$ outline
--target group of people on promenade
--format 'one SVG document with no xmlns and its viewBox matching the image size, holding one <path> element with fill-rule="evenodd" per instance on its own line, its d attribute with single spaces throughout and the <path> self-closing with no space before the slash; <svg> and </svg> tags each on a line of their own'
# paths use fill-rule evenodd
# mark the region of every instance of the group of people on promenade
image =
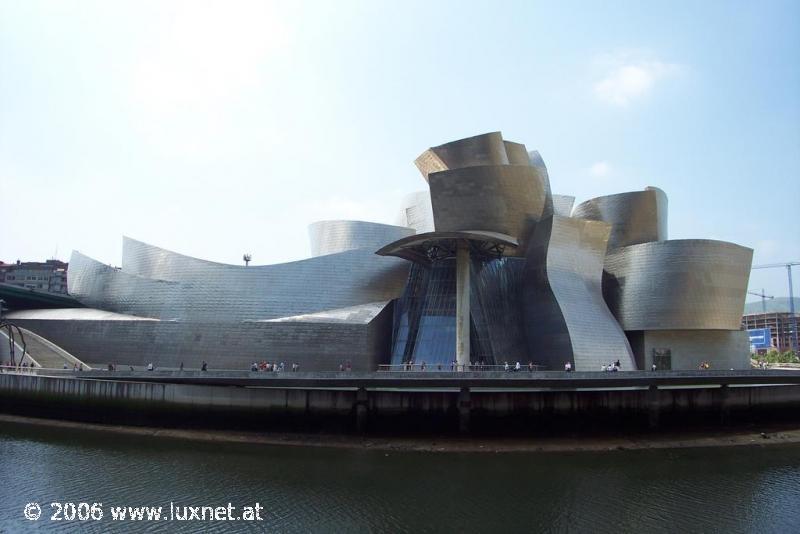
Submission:
<svg viewBox="0 0 800 534">
<path fill-rule="evenodd" d="M 21 363 L 14 363 L 7 361 L 2 363 L 2 372 L 27 372 L 36 369 L 37 365 L 32 362 L 24 361 L 20 364 Z"/>
<path fill-rule="evenodd" d="M 504 362 L 504 372 L 520 372 L 522 369 L 522 364 L 517 360 L 513 367 L 508 364 L 508 362 Z M 533 363 L 529 361 L 527 367 L 528 372 L 532 372 L 537 368 Z"/>
<path fill-rule="evenodd" d="M 448 371 L 452 372 L 461 371 L 496 371 L 498 367 L 502 367 L 504 372 L 518 372 L 526 369 L 530 372 L 537 370 L 538 366 L 532 362 L 528 362 L 527 367 L 518 361 L 511 365 L 506 361 L 502 366 L 498 365 L 490 365 L 481 360 L 477 362 L 471 362 L 463 364 L 459 364 L 456 360 L 451 361 L 449 365 L 438 363 L 429 365 L 425 360 L 418 364 L 413 360 L 409 360 L 399 365 L 388 366 L 391 368 L 399 368 L 404 371 L 426 371 L 430 370 L 439 371 Z"/>
<path fill-rule="evenodd" d="M 250 369 L 251 372 L 281 372 L 285 371 L 285 362 L 276 362 L 262 361 L 260 362 L 253 362 Z M 299 371 L 300 364 L 296 363 L 291 363 L 291 371 L 294 372 Z"/>
<path fill-rule="evenodd" d="M 601 371 L 604 372 L 616 372 L 620 370 L 621 368 L 621 364 L 619 359 L 618 358 L 615 362 L 607 364 L 603 364 L 601 367 Z"/>
<path fill-rule="evenodd" d="M 41 367 L 33 362 L 23 361 L 21 364 L 17 363 L 12 364 L 12 362 L 7 361 L 5 362 L 0 362 L 0 371 L 5 372 L 26 372 L 34 370 Z M 74 371 L 84 371 L 83 364 L 81 363 L 74 363 L 72 369 Z M 64 362 L 62 368 L 64 370 L 69 370 L 68 362 Z"/>
<path fill-rule="evenodd" d="M 204 372 L 208 370 L 208 363 L 203 359 L 200 366 L 200 371 Z M 153 362 L 149 362 L 145 367 L 146 371 L 155 371 L 156 367 Z M 107 371 L 116 371 L 117 367 L 115 364 L 109 363 L 107 367 Z M 182 372 L 185 369 L 184 362 L 180 362 L 178 370 Z M 129 365 L 129 371 L 133 372 L 137 370 L 132 366 L 133 365 Z M 82 364 L 78 370 L 82 370 Z M 168 368 L 165 370 L 169 370 L 173 368 Z M 64 368 L 66 369 L 66 364 Z"/>
</svg>

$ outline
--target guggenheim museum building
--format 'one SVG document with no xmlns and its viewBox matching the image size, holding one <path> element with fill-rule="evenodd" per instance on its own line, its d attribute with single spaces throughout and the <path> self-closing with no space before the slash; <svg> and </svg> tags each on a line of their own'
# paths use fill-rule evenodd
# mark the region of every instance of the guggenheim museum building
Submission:
<svg viewBox="0 0 800 534">
<path fill-rule="evenodd" d="M 376 370 L 379 364 L 424 363 L 431 369 L 458 364 L 532 363 L 560 371 L 568 361 L 577 371 L 598 371 L 609 362 L 619 361 L 622 369 L 696 369 L 704 361 L 714 369 L 749 368 L 749 341 L 740 325 L 753 251 L 732 243 L 702 239 L 668 239 L 668 204 L 666 192 L 654 187 L 595 198 L 574 206 L 574 197 L 552 193 L 547 169 L 539 154 L 494 132 L 426 149 L 414 162 L 428 187 L 403 199 L 395 225 L 349 220 L 323 221 L 310 224 L 311 258 L 293 262 L 260 266 L 227 265 L 198 259 L 125 237 L 120 269 L 107 265 L 74 251 L 68 269 L 68 291 L 84 308 L 14 310 L 7 319 L 47 340 L 92 366 L 121 365 L 197 368 L 205 360 L 211 368 L 244 370 L 255 361 L 298 363 L 301 370 L 335 371 L 347 361 L 354 370 Z"/>
</svg>

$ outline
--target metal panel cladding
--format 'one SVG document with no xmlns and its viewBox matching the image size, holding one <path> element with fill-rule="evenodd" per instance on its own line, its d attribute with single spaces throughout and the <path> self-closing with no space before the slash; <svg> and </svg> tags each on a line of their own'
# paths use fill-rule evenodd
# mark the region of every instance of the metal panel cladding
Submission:
<svg viewBox="0 0 800 534">
<path fill-rule="evenodd" d="M 554 212 L 553 200 L 548 171 L 545 163 L 540 153 L 536 150 L 528 151 L 528 157 L 529 165 L 537 169 L 542 180 L 543 180 L 545 191 L 545 203 L 542 214 L 543 219 L 551 216 Z"/>
<path fill-rule="evenodd" d="M 147 278 L 126 273 L 114 267 L 99 262 L 74 250 L 69 263 L 68 288 L 69 294 L 88 307 L 145 317 L 160 318 L 162 309 L 180 308 L 186 305 L 181 300 L 180 284 Z"/>
<path fill-rule="evenodd" d="M 231 322 L 293 316 L 373 302 L 391 300 L 402 293 L 408 271 L 408 264 L 401 259 L 376 256 L 372 249 L 358 249 L 289 263 L 249 267 L 208 262 L 179 254 L 131 239 L 126 237 L 123 246 L 123 270 L 118 270 L 98 263 L 79 254 L 72 257 L 78 261 L 70 269 L 70 289 L 76 289 L 75 297 L 87 305 L 121 313 L 165 319 Z"/>
<path fill-rule="evenodd" d="M 467 230 L 480 230 L 496 232 L 519 237 L 526 222 L 540 220 L 547 198 L 546 179 L 536 167 L 520 165 L 492 165 L 488 166 L 476 166 L 434 173 L 429 178 L 436 232 Z"/>
<path fill-rule="evenodd" d="M 629 192 L 594 198 L 580 204 L 573 210 L 572 217 L 608 222 L 612 226 L 608 247 L 610 249 L 648 242 L 668 240 L 668 202 L 666 194 L 658 188 L 648 187 L 643 191 Z"/>
<path fill-rule="evenodd" d="M 402 200 L 400 212 L 396 220 L 397 226 L 405 226 L 415 229 L 417 234 L 433 232 L 434 230 L 433 214 L 429 189 L 415 192 L 407 195 Z"/>
<path fill-rule="evenodd" d="M 431 173 L 452 169 L 474 166 L 497 165 L 506 165 L 510 163 L 506 151 L 506 146 L 500 132 L 492 132 L 451 142 L 435 147 L 430 148 L 421 154 L 414 163 L 427 181 Z"/>
<path fill-rule="evenodd" d="M 575 199 L 575 197 L 568 195 L 552 194 L 553 204 L 553 208 L 554 214 L 566 217 L 570 217 Z"/>
<path fill-rule="evenodd" d="M 393 241 L 415 234 L 414 230 L 410 228 L 370 222 L 347 220 L 330 220 L 314 222 L 308 227 L 312 257 L 316 257 L 361 248 L 368 248 L 374 251 Z"/>
<path fill-rule="evenodd" d="M 521 143 L 513 142 L 504 140 L 504 142 L 508 163 L 512 165 L 529 165 L 531 164 L 527 149 L 525 145 Z"/>
<path fill-rule="evenodd" d="M 623 331 L 608 308 L 603 298 L 601 284 L 604 259 L 610 226 L 603 222 L 563 217 L 555 215 L 537 226 L 526 253 L 527 263 L 524 282 L 524 318 L 529 348 L 537 363 L 543 363 L 554 369 L 561 369 L 566 361 L 572 362 L 576 370 L 583 371 L 600 370 L 601 366 L 619 360 L 623 370 L 635 370 L 636 366 L 632 350 Z"/>
<path fill-rule="evenodd" d="M 739 329 L 749 277 L 753 250 L 732 243 L 710 240 L 672 240 L 634 245 L 610 251 L 606 259 L 603 286 L 605 296 L 610 308 L 625 330 Z"/>
</svg>

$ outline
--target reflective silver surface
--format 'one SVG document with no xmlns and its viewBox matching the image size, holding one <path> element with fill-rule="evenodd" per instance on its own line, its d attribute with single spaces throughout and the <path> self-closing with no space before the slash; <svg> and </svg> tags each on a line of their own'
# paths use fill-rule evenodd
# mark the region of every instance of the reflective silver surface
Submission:
<svg viewBox="0 0 800 534">
<path fill-rule="evenodd" d="M 92 366 L 103 367 L 110 363 L 143 367 L 152 362 L 156 367 L 178 368 L 182 362 L 188 368 L 199 369 L 203 360 L 213 369 L 248 369 L 254 361 L 284 362 L 288 370 L 292 363 L 298 363 L 303 370 L 335 371 L 348 360 L 354 370 L 374 371 L 379 363 L 384 363 L 390 350 L 391 310 L 390 304 L 376 315 L 370 306 L 369 314 L 373 317 L 366 322 L 319 318 L 308 320 L 224 322 L 220 321 L 198 321 L 91 319 L 52 320 L 31 315 L 42 310 L 32 310 L 25 319 L 13 319 L 16 323 L 39 334 Z"/>
<path fill-rule="evenodd" d="M 181 301 L 184 295 L 178 283 L 173 281 L 160 280 L 136 275 L 99 262 L 77 251 L 73 251 L 70 261 L 68 284 L 69 294 L 88 307 L 143 317 L 160 318 L 163 312 L 186 310 L 186 303 Z"/>
<path fill-rule="evenodd" d="M 361 248 L 367 248 L 373 251 L 389 243 L 414 234 L 414 230 L 406 227 L 361 221 L 343 220 L 332 220 L 328 221 L 319 221 L 311 224 L 308 229 L 311 246 L 311 255 L 314 257 Z"/>
<path fill-rule="evenodd" d="M 472 166 L 499 165 L 506 165 L 510 163 L 506 151 L 506 146 L 500 132 L 492 132 L 472 137 L 462 139 L 431 148 L 422 153 L 414 162 L 425 179 L 429 180 L 429 174 L 450 169 L 462 168 Z"/>
<path fill-rule="evenodd" d="M 253 361 L 282 361 L 299 364 L 306 370 L 335 370 L 346 360 L 357 370 L 371 370 L 387 357 L 392 307 L 390 301 L 402 292 L 409 268 L 405 261 L 375 256 L 372 245 L 382 243 L 374 231 L 368 238 L 362 236 L 367 247 L 284 264 L 248 267 L 207 262 L 128 238 L 123 239 L 123 269 L 112 268 L 74 251 L 71 263 L 69 281 L 72 294 L 85 305 L 121 314 L 110 317 L 100 313 L 69 313 L 67 318 L 29 312 L 15 320 L 92 364 L 120 363 L 143 366 L 151 362 L 158 367 L 198 366 L 201 359 L 218 368 L 248 368 Z M 350 227 L 387 230 L 386 235 L 410 235 L 413 229 L 367 224 Z M 161 319 L 156 321 L 142 321 L 143 317 Z"/>
<path fill-rule="evenodd" d="M 545 202 L 542 214 L 542 218 L 548 217 L 554 213 L 552 193 L 548 171 L 545 163 L 540 153 L 536 150 L 532 150 L 528 152 L 529 164 L 537 169 L 538 173 L 542 180 L 545 191 Z"/>
<path fill-rule="evenodd" d="M 553 206 L 553 210 L 554 214 L 566 217 L 572 216 L 571 215 L 575 198 L 576 197 L 568 195 L 552 194 Z"/>
<path fill-rule="evenodd" d="M 648 187 L 645 191 L 630 192 L 599 197 L 584 202 L 575 207 L 572 213 L 573 217 L 602 221 L 612 224 L 612 229 L 608 247 L 611 249 L 641 243 L 668 240 L 668 202 L 666 194 L 658 188 Z"/>
<path fill-rule="evenodd" d="M 435 230 L 429 189 L 412 193 L 404 197 L 401 205 L 401 209 L 396 220 L 396 225 L 401 226 L 406 226 L 415 229 L 417 234 L 422 233 L 431 232 Z"/>
<path fill-rule="evenodd" d="M 605 261 L 604 292 L 609 307 L 625 330 L 651 330 L 708 329 L 739 330 L 752 257 L 752 249 L 725 242 L 709 240 L 673 240 L 634 245 L 610 251 Z"/>
<path fill-rule="evenodd" d="M 436 231 L 446 232 L 464 230 L 479 230 L 496 232 L 518 237 L 527 221 L 537 221 L 542 217 L 546 196 L 544 179 L 535 167 L 520 165 L 494 165 L 490 166 L 476 166 L 432 173 L 429 178 Z"/>
<path fill-rule="evenodd" d="M 391 302 L 386 301 L 371 303 L 329 310 L 308 314 L 264 320 L 267 322 L 307 322 L 367 324 L 377 317 Z"/>
<path fill-rule="evenodd" d="M 601 366 L 620 360 L 622 370 L 635 370 L 636 365 L 628 340 L 603 299 L 601 283 L 605 253 L 611 226 L 602 222 L 571 218 L 555 215 L 537 225 L 526 252 L 524 317 L 529 349 L 535 362 L 547 365 L 552 369 L 563 369 L 565 362 L 570 361 L 576 371 L 600 371 Z"/>
<path fill-rule="evenodd" d="M 313 258 L 283 264 L 249 267 L 207 262 L 125 237 L 121 270 L 74 252 L 69 271 L 69 292 L 82 303 L 97 309 L 29 311 L 16 320 L 91 363 L 104 363 L 112 354 L 117 362 L 174 366 L 185 358 L 204 359 L 220 367 L 245 368 L 254 360 L 290 358 L 309 369 L 334 369 L 347 358 L 357 370 L 388 362 L 395 302 L 407 302 L 407 313 L 425 326 L 416 330 L 426 351 L 436 351 L 448 344 L 433 340 L 446 335 L 451 292 L 447 269 L 437 269 L 437 263 L 452 257 L 458 243 L 468 243 L 476 268 L 472 319 L 478 347 L 493 358 L 526 357 L 525 344 L 536 362 L 559 370 L 567 360 L 579 370 L 599 370 L 601 365 L 620 359 L 623 370 L 645 365 L 650 351 L 662 342 L 674 345 L 676 366 L 692 366 L 699 351 L 721 366 L 745 366 L 738 331 L 753 251 L 733 244 L 703 240 L 667 241 L 667 196 L 657 188 L 594 198 L 572 209 L 574 196 L 551 194 L 548 170 L 540 154 L 493 132 L 443 144 L 425 151 L 415 162 L 430 188 L 404 197 L 396 226 L 360 221 L 322 221 L 309 226 Z M 438 272 L 410 284 L 408 264 L 403 259 L 422 264 L 413 268 Z M 449 362 L 452 354 L 425 354 Z M 635 344 L 636 362 L 628 342 Z"/>
<path fill-rule="evenodd" d="M 214 263 L 179 254 L 126 237 L 123 244 L 123 269 L 116 270 L 78 255 L 75 274 L 70 274 L 70 290 L 82 303 L 116 312 L 167 319 L 228 321 L 255 320 L 298 315 L 396 298 L 403 290 L 409 266 L 401 260 L 376 256 L 373 249 L 357 249 L 289 263 L 249 267 Z M 87 271 L 84 267 L 88 260 L 93 266 Z"/>
<path fill-rule="evenodd" d="M 504 145 L 509 165 L 530 165 L 530 160 L 526 146 L 524 144 L 510 141 L 504 140 Z"/>
<path fill-rule="evenodd" d="M 63 308 L 59 309 L 42 309 L 13 311 L 6 315 L 13 320 L 25 320 L 27 319 L 60 321 L 65 320 L 99 320 L 112 321 L 116 320 L 125 321 L 157 321 L 157 319 L 149 318 L 117 313 L 93 308 Z"/>
</svg>

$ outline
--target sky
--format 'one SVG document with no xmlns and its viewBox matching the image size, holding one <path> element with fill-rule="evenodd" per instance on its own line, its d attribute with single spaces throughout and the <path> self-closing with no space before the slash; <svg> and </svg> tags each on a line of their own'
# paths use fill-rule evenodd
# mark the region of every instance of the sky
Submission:
<svg viewBox="0 0 800 534">
<path fill-rule="evenodd" d="M 800 261 L 800 1 L 471 1 L 160 1 L 0 1 L 0 261 L 67 259 L 75 249 L 106 263 L 120 265 L 123 235 L 196 257 L 238 265 L 247 251 L 259 265 L 309 257 L 307 225 L 319 219 L 352 219 L 394 223 L 403 195 L 427 187 L 412 161 L 428 147 L 494 130 L 541 153 L 548 167 L 553 192 L 577 196 L 577 201 L 657 185 L 669 196 L 669 238 L 716 238 L 754 248 L 754 264 Z M 750 290 L 780 296 L 789 294 L 785 268 L 753 271 Z"/>
</svg>

